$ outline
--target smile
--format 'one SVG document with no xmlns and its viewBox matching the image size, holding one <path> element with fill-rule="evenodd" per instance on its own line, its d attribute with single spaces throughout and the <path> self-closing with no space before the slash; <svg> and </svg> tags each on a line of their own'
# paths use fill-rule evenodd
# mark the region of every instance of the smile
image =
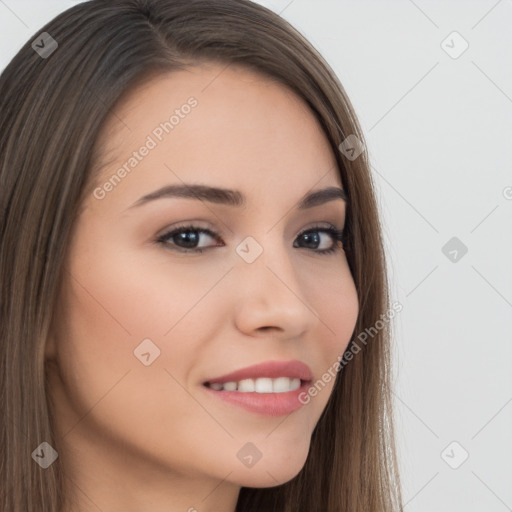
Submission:
<svg viewBox="0 0 512 512">
<path fill-rule="evenodd" d="M 259 393 L 283 393 L 293 391 L 297 389 L 301 386 L 301 380 L 297 378 L 280 377 L 276 378 L 267 378 L 263 377 L 261 378 L 251 379 L 251 378 L 238 381 L 233 381 L 222 383 L 218 382 L 212 383 L 205 383 L 206 386 L 217 391 L 236 391 L 242 393 L 254 392 Z"/>
</svg>

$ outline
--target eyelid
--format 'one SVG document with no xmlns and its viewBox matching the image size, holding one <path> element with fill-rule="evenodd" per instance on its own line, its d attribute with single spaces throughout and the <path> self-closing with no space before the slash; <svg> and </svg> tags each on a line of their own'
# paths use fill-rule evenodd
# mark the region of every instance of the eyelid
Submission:
<svg viewBox="0 0 512 512">
<path fill-rule="evenodd" d="M 168 226 L 160 231 L 155 237 L 156 241 L 166 236 L 175 231 L 187 229 L 200 231 L 199 230 L 208 232 L 211 237 L 216 239 L 224 237 L 214 225 L 207 221 L 200 221 L 193 220 L 180 222 L 175 225 Z M 344 232 L 345 226 L 339 228 L 331 222 L 327 221 L 312 221 L 309 227 L 305 227 L 295 235 L 299 236 L 310 230 L 328 229 L 332 229 L 340 232 Z"/>
<path fill-rule="evenodd" d="M 221 235 L 217 232 L 215 228 L 211 229 L 200 225 L 197 221 L 188 221 L 168 228 L 161 234 L 156 237 L 155 243 L 165 246 L 169 245 L 168 249 L 176 253 L 193 254 L 200 254 L 215 248 L 225 246 Z M 338 229 L 335 225 L 326 221 L 321 222 L 319 221 L 303 229 L 295 236 L 293 248 L 307 249 L 310 252 L 325 255 L 334 253 L 339 246 L 339 242 L 344 245 L 346 238 L 345 228 Z M 201 234 L 206 234 L 214 240 L 222 243 L 217 245 L 195 248 L 183 248 L 175 244 L 171 244 L 166 240 L 187 230 Z M 333 247 L 326 249 L 312 249 L 305 247 L 295 247 L 295 240 L 302 236 L 311 232 L 323 232 L 328 234 L 331 238 L 333 242 Z M 205 223 L 210 226 L 210 223 Z"/>
<path fill-rule="evenodd" d="M 189 221 L 184 221 L 176 223 L 166 227 L 159 231 L 155 238 L 160 238 L 166 235 L 175 230 L 182 229 L 193 226 L 194 229 L 202 229 L 213 232 L 219 234 L 217 229 L 212 223 L 205 221 L 201 221 L 191 220 Z"/>
</svg>

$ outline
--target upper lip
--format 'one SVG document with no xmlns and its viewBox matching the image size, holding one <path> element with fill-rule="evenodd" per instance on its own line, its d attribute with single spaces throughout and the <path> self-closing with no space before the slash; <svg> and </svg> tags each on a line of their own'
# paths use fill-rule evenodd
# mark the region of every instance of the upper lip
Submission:
<svg viewBox="0 0 512 512">
<path fill-rule="evenodd" d="M 268 378 L 288 377 L 289 378 L 298 378 L 304 381 L 310 381 L 312 378 L 312 372 L 308 365 L 298 360 L 284 361 L 279 361 L 273 360 L 254 365 L 217 377 L 208 380 L 204 383 L 217 383 L 236 382 L 245 379 Z"/>
</svg>

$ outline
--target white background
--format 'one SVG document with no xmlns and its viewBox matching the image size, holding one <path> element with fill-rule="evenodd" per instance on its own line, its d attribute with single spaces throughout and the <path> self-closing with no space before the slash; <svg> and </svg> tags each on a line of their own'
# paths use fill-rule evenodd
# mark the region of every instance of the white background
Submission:
<svg viewBox="0 0 512 512">
<path fill-rule="evenodd" d="M 395 386 L 399 451 L 406 512 L 500 512 L 512 509 L 512 187 L 512 143 L 512 0 L 438 1 L 259 0 L 297 27 L 325 57 L 340 79 L 354 105 L 366 136 L 384 224 L 393 299 L 403 303 L 403 310 L 394 318 Z M 4 67 L 25 41 L 34 39 L 42 25 L 76 2 L 0 0 L 0 69 Z M 454 263 L 441 250 L 450 238 L 457 237 L 469 250 Z M 443 48 L 456 55 L 464 42 L 451 32 L 457 31 L 470 47 L 454 59 Z M 456 470 L 449 466 L 459 465 L 466 451 L 469 456 Z"/>
</svg>

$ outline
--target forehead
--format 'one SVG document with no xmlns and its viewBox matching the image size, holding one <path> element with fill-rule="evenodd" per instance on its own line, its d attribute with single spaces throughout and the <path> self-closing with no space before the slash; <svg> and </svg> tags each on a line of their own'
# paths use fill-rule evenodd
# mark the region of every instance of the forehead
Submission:
<svg viewBox="0 0 512 512">
<path fill-rule="evenodd" d="M 265 76 L 238 66 L 225 66 L 209 63 L 166 74 L 153 76 L 125 94 L 113 110 L 100 136 L 101 183 L 121 166 L 126 164 L 137 150 L 145 145 L 155 146 L 133 168 L 123 180 L 123 190 L 131 188 L 140 192 L 150 192 L 152 187 L 185 181 L 258 191 L 274 187 L 284 195 L 287 190 L 282 189 L 285 183 L 295 199 L 303 194 L 305 189 L 325 185 L 340 185 L 339 173 L 331 146 L 316 117 L 303 100 L 290 89 Z"/>
</svg>

